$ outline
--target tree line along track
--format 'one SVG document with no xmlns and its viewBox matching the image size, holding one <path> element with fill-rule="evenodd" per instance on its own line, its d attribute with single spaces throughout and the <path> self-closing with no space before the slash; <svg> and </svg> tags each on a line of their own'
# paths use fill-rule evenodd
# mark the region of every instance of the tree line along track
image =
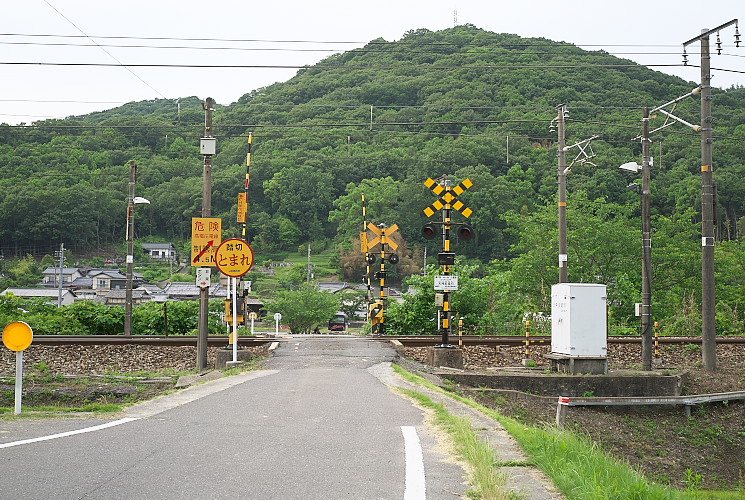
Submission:
<svg viewBox="0 0 745 500">
<path fill-rule="evenodd" d="M 141 345 L 164 346 L 197 346 L 197 336 L 178 335 L 170 336 L 156 336 L 136 335 L 129 337 L 110 335 L 41 335 L 34 336 L 33 343 L 37 345 Z M 500 346 L 515 346 L 524 345 L 529 338 L 531 344 L 538 345 L 552 342 L 550 336 L 493 336 L 485 337 L 468 335 L 461 337 L 451 337 L 451 344 L 457 345 L 462 341 L 463 345 Z M 441 343 L 441 336 L 374 336 L 370 339 L 385 341 L 397 340 L 406 347 L 420 347 L 437 345 Z M 257 346 L 270 342 L 287 340 L 266 335 L 266 337 L 238 337 L 238 344 L 246 346 Z M 701 337 L 658 337 L 659 344 L 677 344 L 681 345 L 702 343 Z M 641 337 L 607 337 L 608 343 L 621 344 L 630 344 L 641 343 Z M 217 335 L 208 337 L 208 346 L 228 346 L 228 335 Z M 745 337 L 720 336 L 715 340 L 719 344 L 745 344 Z"/>
</svg>

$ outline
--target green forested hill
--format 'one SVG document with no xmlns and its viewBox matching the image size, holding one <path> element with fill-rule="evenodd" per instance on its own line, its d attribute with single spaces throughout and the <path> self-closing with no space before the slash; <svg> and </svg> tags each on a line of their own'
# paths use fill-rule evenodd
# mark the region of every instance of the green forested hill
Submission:
<svg viewBox="0 0 745 500">
<path fill-rule="evenodd" d="M 235 200 L 244 183 L 248 132 L 253 133 L 249 219 L 249 237 L 258 253 L 298 247 L 303 242 L 327 240 L 348 244 L 361 228 L 360 192 L 365 191 L 372 221 L 398 224 L 411 250 L 422 246 L 423 208 L 435 200 L 422 181 L 448 175 L 457 182 L 469 176 L 475 185 L 461 197 L 475 211 L 471 221 L 479 234 L 476 244 L 459 244 L 458 253 L 486 262 L 497 260 L 517 264 L 532 247 L 555 244 L 556 134 L 548 129 L 560 103 L 568 105 L 567 144 L 595 136 L 593 166 L 575 165 L 568 177 L 570 231 L 588 231 L 585 240 L 570 240 L 571 269 L 580 269 L 585 257 L 597 260 L 583 272 L 613 281 L 613 265 L 599 271 L 601 257 L 585 246 L 599 233 L 590 223 L 622 217 L 629 232 L 638 229 L 639 195 L 625 186 L 637 179 L 617 166 L 640 158 L 641 108 L 655 107 L 688 92 L 696 85 L 599 51 L 589 52 L 565 43 L 488 32 L 469 25 L 436 32 L 415 29 L 396 42 L 374 40 L 362 48 L 328 57 L 289 80 L 247 93 L 236 103 L 218 107 L 213 115 L 219 151 L 214 160 L 212 215 L 224 217 L 227 235 L 238 235 Z M 0 246 L 6 256 L 50 253 L 62 241 L 77 253 L 121 243 L 124 239 L 129 159 L 139 164 L 137 195 L 148 198 L 152 205 L 137 208 L 137 237 L 188 240 L 191 217 L 201 215 L 202 161 L 198 146 L 205 120 L 200 97 L 132 103 L 111 110 L 63 120 L 49 120 L 25 126 L 0 125 Z M 684 234 L 695 239 L 700 201 L 700 136 L 680 124 L 653 135 L 653 203 L 660 241 Z M 714 91 L 714 160 L 717 185 L 717 226 L 719 240 L 739 241 L 738 223 L 745 212 L 745 159 L 745 87 Z M 700 122 L 698 98 L 689 98 L 679 104 L 674 112 L 692 123 Z M 637 273 L 637 240 L 618 252 L 631 259 L 630 277 Z M 672 287 L 689 270 L 673 269 L 660 280 Z M 545 272 L 554 273 L 555 249 L 546 248 Z M 652 121 L 653 129 L 664 122 L 661 116 Z M 596 245 L 610 242 L 601 236 Z"/>
</svg>

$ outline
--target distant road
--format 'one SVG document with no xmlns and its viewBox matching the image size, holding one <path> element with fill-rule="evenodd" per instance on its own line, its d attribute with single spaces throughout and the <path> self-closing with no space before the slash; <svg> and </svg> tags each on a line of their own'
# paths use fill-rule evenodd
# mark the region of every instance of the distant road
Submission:
<svg viewBox="0 0 745 500">
<path fill-rule="evenodd" d="M 206 499 L 229 498 L 285 499 L 453 499 L 465 495 L 464 470 L 447 459 L 421 412 L 409 400 L 392 392 L 378 377 L 391 368 L 380 364 L 393 359 L 394 351 L 384 344 L 358 337 L 287 336 L 263 369 L 209 383 L 130 408 L 122 418 L 105 420 L 89 418 L 34 420 L 25 419 L 0 422 L 0 456 L 3 466 L 1 495 L 19 499 L 45 498 L 66 499 Z"/>
</svg>

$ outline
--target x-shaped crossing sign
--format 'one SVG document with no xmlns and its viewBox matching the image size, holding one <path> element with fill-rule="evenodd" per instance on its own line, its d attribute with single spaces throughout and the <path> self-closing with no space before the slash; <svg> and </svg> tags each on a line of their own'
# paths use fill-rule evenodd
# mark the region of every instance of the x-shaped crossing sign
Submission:
<svg viewBox="0 0 745 500">
<path fill-rule="evenodd" d="M 425 186 L 431 189 L 440 198 L 431 205 L 424 209 L 424 213 L 430 218 L 435 212 L 444 208 L 454 208 L 467 218 L 472 214 L 472 210 L 464 205 L 457 197 L 474 184 L 467 178 L 455 187 L 441 185 L 429 177 L 425 182 Z"/>
<path fill-rule="evenodd" d="M 397 223 L 387 228 L 380 228 L 369 222 L 368 229 L 376 235 L 375 238 L 367 243 L 367 248 L 369 249 L 374 247 L 380 243 L 385 243 L 394 250 L 398 248 L 398 244 L 390 238 L 398 229 Z"/>
</svg>

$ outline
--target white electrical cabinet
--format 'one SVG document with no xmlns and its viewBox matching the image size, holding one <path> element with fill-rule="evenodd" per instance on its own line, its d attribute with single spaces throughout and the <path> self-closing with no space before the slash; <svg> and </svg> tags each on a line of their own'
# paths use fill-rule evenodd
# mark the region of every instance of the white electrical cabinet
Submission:
<svg viewBox="0 0 745 500">
<path fill-rule="evenodd" d="M 552 320 L 551 341 L 552 353 L 576 357 L 604 358 L 607 354 L 607 302 L 606 285 L 600 284 L 578 283 L 560 283 L 552 286 Z"/>
</svg>

